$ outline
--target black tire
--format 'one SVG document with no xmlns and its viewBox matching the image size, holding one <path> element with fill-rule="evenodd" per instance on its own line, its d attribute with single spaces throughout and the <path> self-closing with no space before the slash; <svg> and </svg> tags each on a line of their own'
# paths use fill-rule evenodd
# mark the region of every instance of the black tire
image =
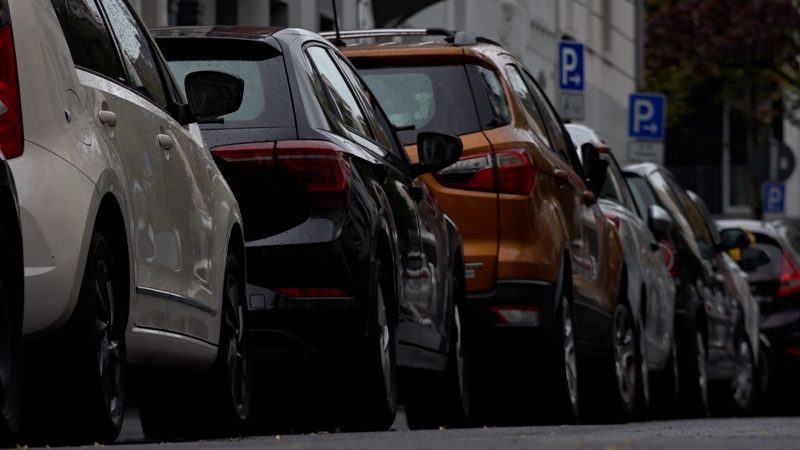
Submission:
<svg viewBox="0 0 800 450">
<path fill-rule="evenodd" d="M 14 261 L 9 237 L 2 223 L 0 223 L 0 445 L 15 445 L 22 418 L 22 396 L 23 370 L 22 347 L 23 298 L 21 290 L 22 280 L 11 279 L 22 271 L 16 264 L 22 265 L 22 261 Z"/>
<path fill-rule="evenodd" d="M 246 306 L 244 270 L 236 255 L 229 251 L 226 261 L 225 280 L 221 310 L 221 323 L 219 347 L 215 364 L 202 374 L 188 374 L 184 372 L 160 373 L 152 376 L 142 395 L 140 414 L 143 431 L 147 440 L 162 441 L 178 439 L 203 439 L 241 436 L 248 423 L 250 404 L 252 397 L 252 359 L 250 351 L 248 318 Z"/>
<path fill-rule="evenodd" d="M 671 353 L 663 369 L 652 374 L 650 383 L 651 393 L 651 410 L 654 417 L 661 419 L 674 418 L 679 414 L 680 408 L 680 397 L 678 353 L 677 343 L 674 332 L 671 344 Z"/>
<path fill-rule="evenodd" d="M 680 399 L 682 414 L 689 417 L 709 417 L 709 404 L 707 368 L 707 342 L 704 331 L 695 316 L 691 318 L 684 319 L 678 335 L 679 378 Z"/>
<path fill-rule="evenodd" d="M 537 400 L 534 405 L 535 420 L 540 423 L 570 424 L 577 423 L 579 415 L 578 368 L 572 311 L 572 304 L 569 294 L 569 285 L 565 283 L 563 289 L 559 294 L 554 331 L 546 338 L 541 369 L 542 377 L 537 385 L 538 389 Z M 571 275 L 567 272 L 565 279 Z"/>
<path fill-rule="evenodd" d="M 716 381 L 710 387 L 712 409 L 715 415 L 725 415 L 747 416 L 753 414 L 757 402 L 758 376 L 758 369 L 750 341 L 745 330 L 744 326 L 741 322 L 737 327 L 734 341 L 735 359 L 735 371 L 733 379 L 724 381 Z"/>
<path fill-rule="evenodd" d="M 378 260 L 375 265 L 370 286 L 370 294 L 364 299 L 370 302 L 366 305 L 367 331 L 362 351 L 358 352 L 350 374 L 349 395 L 344 398 L 346 412 L 341 428 L 348 431 L 387 431 L 394 421 L 397 407 L 397 381 L 395 317 L 390 310 L 391 302 L 387 294 L 393 292 L 392 283 L 382 262 Z"/>
<path fill-rule="evenodd" d="M 447 367 L 444 372 L 417 371 L 408 374 L 409 388 L 405 396 L 405 413 L 409 429 L 459 428 L 467 425 L 470 417 L 470 355 L 465 341 L 464 318 L 460 311 L 463 304 L 463 288 L 456 277 L 451 277 L 452 299 L 454 306 L 450 328 L 451 333 Z"/>
<path fill-rule="evenodd" d="M 26 385 L 23 426 L 24 436 L 29 442 L 55 444 L 79 444 L 112 443 L 117 439 L 123 422 L 125 407 L 126 380 L 125 334 L 127 323 L 127 304 L 121 276 L 110 243 L 101 231 L 95 231 L 91 239 L 79 297 L 74 311 L 67 324 L 52 337 L 35 346 L 28 353 L 29 381 Z"/>
</svg>

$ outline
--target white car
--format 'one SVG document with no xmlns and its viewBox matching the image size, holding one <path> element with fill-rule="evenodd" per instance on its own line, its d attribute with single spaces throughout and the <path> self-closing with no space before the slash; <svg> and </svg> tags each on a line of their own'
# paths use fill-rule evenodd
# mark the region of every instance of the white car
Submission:
<svg viewBox="0 0 800 450">
<path fill-rule="evenodd" d="M 25 395 L 22 419 L 23 439 L 37 442 L 102 443 L 116 440 L 124 418 L 128 366 L 140 376 L 142 422 L 148 437 L 235 434 L 248 418 L 250 391 L 246 322 L 244 313 L 245 265 L 241 218 L 236 200 L 204 145 L 196 122 L 218 119 L 240 107 L 244 81 L 221 72 L 196 72 L 186 79 L 187 102 L 143 24 L 125 0 L 0 0 L 0 14 L 9 17 L 11 33 L 0 33 L 0 68 L 17 67 L 0 72 L 8 77 L 0 82 L 17 85 L 22 127 L 22 145 L 16 155 L 7 155 L 18 188 L 24 246 L 25 280 L 24 336 L 28 339 Z"/>
<path fill-rule="evenodd" d="M 666 264 L 669 259 L 664 257 L 662 252 L 670 252 L 658 242 L 657 235 L 667 235 L 672 225 L 671 218 L 665 210 L 654 204 L 641 218 L 632 194 L 621 174 L 620 169 L 610 150 L 590 127 L 567 123 L 566 127 L 578 149 L 585 143 L 594 144 L 600 152 L 600 158 L 608 164 L 607 175 L 598 203 L 605 215 L 618 229 L 628 271 L 628 298 L 637 317 L 636 327 L 639 346 L 633 348 L 644 357 L 632 359 L 639 361 L 643 366 L 639 368 L 642 376 L 646 403 L 651 392 L 660 397 L 675 397 L 675 391 L 665 394 L 664 390 L 674 390 L 677 359 L 674 355 L 675 285 Z M 650 387 L 650 372 L 657 376 L 658 383 Z"/>
</svg>

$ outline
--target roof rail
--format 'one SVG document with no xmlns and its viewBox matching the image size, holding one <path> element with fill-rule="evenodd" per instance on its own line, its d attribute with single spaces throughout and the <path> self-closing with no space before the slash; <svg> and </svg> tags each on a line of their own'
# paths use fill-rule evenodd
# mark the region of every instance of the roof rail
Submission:
<svg viewBox="0 0 800 450">
<path fill-rule="evenodd" d="M 465 31 L 453 31 L 442 28 L 412 29 L 398 28 L 388 28 L 386 29 L 374 29 L 343 31 L 339 35 L 342 40 L 353 39 L 388 37 L 427 36 L 444 36 L 444 40 L 457 46 L 473 45 L 477 43 L 485 43 L 499 46 L 500 44 L 490 39 L 484 37 L 478 36 L 473 33 Z M 329 40 L 335 40 L 337 36 L 335 32 L 323 32 L 319 35 Z"/>
</svg>

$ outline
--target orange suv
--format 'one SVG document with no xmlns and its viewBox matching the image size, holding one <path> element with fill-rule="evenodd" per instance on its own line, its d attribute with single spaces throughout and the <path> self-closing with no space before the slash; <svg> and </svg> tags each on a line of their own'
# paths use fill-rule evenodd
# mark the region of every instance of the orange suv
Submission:
<svg viewBox="0 0 800 450">
<path fill-rule="evenodd" d="M 558 115 L 526 68 L 498 44 L 466 32 L 435 30 L 382 30 L 343 32 L 341 36 L 348 44 L 340 49 L 353 62 L 391 120 L 412 159 L 416 159 L 416 134 L 434 129 L 460 136 L 464 147 L 462 160 L 439 173 L 422 177 L 427 188 L 460 229 L 464 243 L 469 314 L 465 326 L 475 352 L 469 357 L 473 413 L 481 423 L 529 418 L 570 423 L 578 418 L 579 392 L 583 406 L 615 404 L 620 414 L 631 414 L 637 400 L 620 395 L 602 396 L 631 389 L 621 384 L 637 381 L 617 377 L 617 367 L 632 364 L 634 329 L 625 294 L 625 268 L 617 232 L 595 203 L 606 170 L 593 147 L 582 149 L 587 175 L 575 148 Z M 431 42 L 358 44 L 350 39 L 383 41 L 401 36 L 433 36 L 445 37 Z M 416 413 L 414 403 L 405 405 L 410 422 Z"/>
</svg>

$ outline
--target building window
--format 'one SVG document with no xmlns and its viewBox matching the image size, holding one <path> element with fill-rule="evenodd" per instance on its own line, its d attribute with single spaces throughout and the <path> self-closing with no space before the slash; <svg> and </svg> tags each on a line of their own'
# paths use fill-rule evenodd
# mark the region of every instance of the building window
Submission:
<svg viewBox="0 0 800 450">
<path fill-rule="evenodd" d="M 334 31 L 334 20 L 331 18 L 324 15 L 320 15 L 319 26 L 319 30 L 320 32 L 329 31 Z"/>
</svg>

